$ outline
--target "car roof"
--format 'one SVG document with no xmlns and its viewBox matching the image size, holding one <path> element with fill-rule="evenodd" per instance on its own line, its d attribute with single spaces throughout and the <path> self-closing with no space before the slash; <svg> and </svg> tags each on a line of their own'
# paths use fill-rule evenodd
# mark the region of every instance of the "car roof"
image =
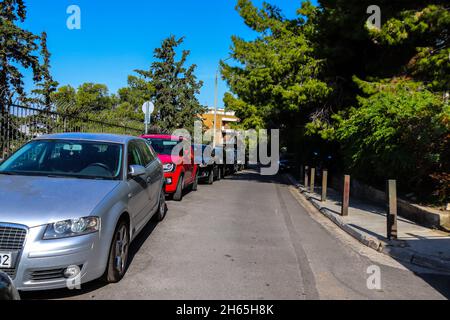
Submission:
<svg viewBox="0 0 450 320">
<path fill-rule="evenodd" d="M 182 138 L 181 136 L 177 136 L 165 134 L 148 134 L 146 135 L 142 135 L 141 137 L 145 139 L 162 139 L 173 140 L 177 140 Z"/>
<path fill-rule="evenodd" d="M 33 140 L 48 140 L 52 139 L 61 140 L 81 140 L 102 142 L 117 143 L 124 144 L 131 140 L 140 139 L 140 138 L 132 136 L 115 134 L 93 133 L 61 133 L 57 134 L 41 135 Z"/>
</svg>

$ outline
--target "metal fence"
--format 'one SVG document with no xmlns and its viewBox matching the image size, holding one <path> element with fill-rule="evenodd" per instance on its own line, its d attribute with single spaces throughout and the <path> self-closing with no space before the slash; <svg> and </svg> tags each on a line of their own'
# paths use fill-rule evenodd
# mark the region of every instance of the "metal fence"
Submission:
<svg viewBox="0 0 450 320">
<path fill-rule="evenodd" d="M 76 116 L 66 115 L 42 109 L 12 104 L 8 107 L 4 107 L 0 106 L 0 159 L 4 159 L 28 141 L 36 137 L 46 134 L 68 132 L 81 132 L 104 133 L 122 134 L 131 135 L 141 135 L 143 132 L 143 128 L 122 125 L 91 118 L 88 116 Z"/>
</svg>

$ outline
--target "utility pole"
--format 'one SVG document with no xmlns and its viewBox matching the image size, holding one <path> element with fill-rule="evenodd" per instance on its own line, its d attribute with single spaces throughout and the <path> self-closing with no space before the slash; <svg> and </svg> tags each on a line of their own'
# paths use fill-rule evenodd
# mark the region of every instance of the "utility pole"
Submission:
<svg viewBox="0 0 450 320">
<path fill-rule="evenodd" d="M 217 118 L 217 114 L 218 96 L 218 70 L 217 68 L 215 79 L 215 89 L 214 108 L 214 121 L 213 128 L 213 148 L 217 147 L 216 146 L 216 134 Z"/>
</svg>

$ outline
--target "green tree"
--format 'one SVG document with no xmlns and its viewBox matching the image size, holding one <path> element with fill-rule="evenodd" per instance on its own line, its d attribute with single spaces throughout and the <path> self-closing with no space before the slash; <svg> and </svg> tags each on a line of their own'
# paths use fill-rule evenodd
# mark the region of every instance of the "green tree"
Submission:
<svg viewBox="0 0 450 320">
<path fill-rule="evenodd" d="M 0 103 L 4 105 L 11 101 L 16 94 L 21 98 L 25 97 L 23 78 L 19 66 L 27 69 L 31 68 L 33 75 L 33 80 L 36 82 L 40 80 L 41 75 L 39 61 L 36 51 L 38 47 L 37 41 L 39 37 L 17 25 L 24 22 L 26 17 L 26 8 L 23 0 L 4 0 L 0 2 L 0 69 Z"/>
<path fill-rule="evenodd" d="M 45 110 L 50 111 L 52 110 L 52 94 L 56 91 L 58 86 L 58 82 L 54 80 L 50 72 L 50 59 L 51 55 L 48 50 L 47 43 L 47 35 L 44 31 L 41 35 L 40 40 L 41 51 L 40 53 L 43 61 L 40 67 L 41 71 L 41 81 L 36 84 L 36 88 L 31 92 L 37 97 L 31 100 L 44 107 Z"/>
<path fill-rule="evenodd" d="M 244 128 L 276 128 L 282 130 L 281 144 L 295 146 L 288 150 L 293 150 L 298 146 L 299 138 L 303 136 L 302 126 L 306 123 L 313 112 L 323 109 L 331 90 L 325 82 L 320 80 L 319 76 L 323 67 L 323 61 L 314 57 L 314 49 L 307 37 L 304 22 L 301 17 L 291 20 L 285 18 L 279 9 L 265 2 L 262 9 L 258 9 L 248 0 L 239 0 L 236 8 L 246 24 L 259 35 L 255 39 L 248 41 L 237 36 L 232 37 L 232 50 L 231 55 L 235 62 L 231 63 L 221 63 L 222 73 L 232 92 L 225 95 L 224 102 L 227 109 L 234 110 L 242 122 Z"/>
<path fill-rule="evenodd" d="M 115 101 L 115 97 L 109 95 L 109 91 L 107 86 L 103 84 L 89 83 L 84 83 L 78 87 L 75 98 L 81 112 L 91 113 L 100 112 L 104 110 L 110 110 L 114 105 Z"/>
<path fill-rule="evenodd" d="M 259 10 L 248 0 L 239 0 L 236 8 L 246 24 L 259 34 L 253 41 L 247 41 L 233 36 L 232 56 L 236 63 L 222 64 L 222 73 L 232 90 L 224 99 L 226 107 L 236 111 L 246 127 L 279 127 L 290 151 L 300 144 L 302 153 L 307 154 L 322 150 L 319 154 L 322 158 L 332 149 L 337 163 L 342 163 L 336 156 L 344 160 L 342 170 L 350 169 L 357 178 L 381 185 L 386 178 L 398 177 L 401 191 L 414 191 L 425 197 L 435 195 L 442 201 L 448 200 L 450 180 L 449 165 L 449 108 L 445 98 L 449 91 L 450 79 L 449 39 L 450 21 L 448 1 L 436 0 L 426 2 L 418 0 L 402 1 L 381 0 L 376 3 L 381 9 L 381 28 L 368 24 L 368 7 L 373 4 L 370 0 L 319 0 L 316 7 L 309 0 L 302 3 L 296 17 L 287 20 L 279 9 L 265 2 Z"/>
<path fill-rule="evenodd" d="M 64 115 L 74 116 L 78 115 L 82 113 L 81 107 L 77 104 L 76 93 L 77 95 L 76 89 L 69 85 L 59 87 L 51 96 L 51 100 L 52 99 L 55 105 L 57 112 Z"/>
<path fill-rule="evenodd" d="M 351 108 L 344 116 L 334 115 L 337 122 L 336 136 L 344 148 L 349 166 L 357 176 L 366 177 L 366 181 L 379 186 L 383 185 L 385 180 L 394 178 L 400 180 L 403 185 L 403 190 L 413 191 L 417 194 L 423 194 L 422 189 L 431 190 L 433 185 L 437 187 L 433 175 L 442 172 L 450 166 L 448 143 L 448 137 L 450 130 L 450 115 L 442 100 L 435 94 L 422 85 L 407 80 L 387 81 L 381 84 L 365 82 L 355 78 L 364 94 L 358 98 L 359 104 L 357 108 Z M 442 202 L 449 193 L 449 186 L 442 185 L 438 189 L 441 193 L 437 194 Z"/>
<path fill-rule="evenodd" d="M 154 88 L 154 92 L 152 96 L 156 109 L 153 114 L 152 121 L 155 126 L 164 131 L 171 131 L 182 128 L 186 129 L 192 132 L 195 120 L 198 120 L 197 116 L 206 110 L 199 102 L 197 98 L 203 83 L 197 80 L 195 73 L 196 65 L 186 66 L 185 65 L 190 52 L 184 49 L 180 59 L 176 61 L 176 50 L 183 42 L 183 38 L 178 39 L 173 36 L 163 40 L 160 48 L 155 49 L 154 56 L 158 61 L 153 62 L 149 70 L 135 70 L 141 77 L 151 83 Z"/>
</svg>

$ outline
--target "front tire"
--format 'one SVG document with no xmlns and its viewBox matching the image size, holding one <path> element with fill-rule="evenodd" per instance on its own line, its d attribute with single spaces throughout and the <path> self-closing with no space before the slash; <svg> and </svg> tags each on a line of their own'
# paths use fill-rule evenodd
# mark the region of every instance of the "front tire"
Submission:
<svg viewBox="0 0 450 320">
<path fill-rule="evenodd" d="M 177 188 L 173 196 L 173 200 L 177 201 L 181 201 L 183 197 L 183 188 L 184 176 L 180 176 L 180 178 L 177 185 Z"/>
<path fill-rule="evenodd" d="M 129 254 L 129 246 L 130 242 L 129 229 L 128 223 L 124 220 L 120 220 L 116 227 L 111 245 L 110 250 L 106 272 L 104 277 L 107 283 L 116 283 L 120 281 L 125 274 L 127 266 Z"/>
</svg>

